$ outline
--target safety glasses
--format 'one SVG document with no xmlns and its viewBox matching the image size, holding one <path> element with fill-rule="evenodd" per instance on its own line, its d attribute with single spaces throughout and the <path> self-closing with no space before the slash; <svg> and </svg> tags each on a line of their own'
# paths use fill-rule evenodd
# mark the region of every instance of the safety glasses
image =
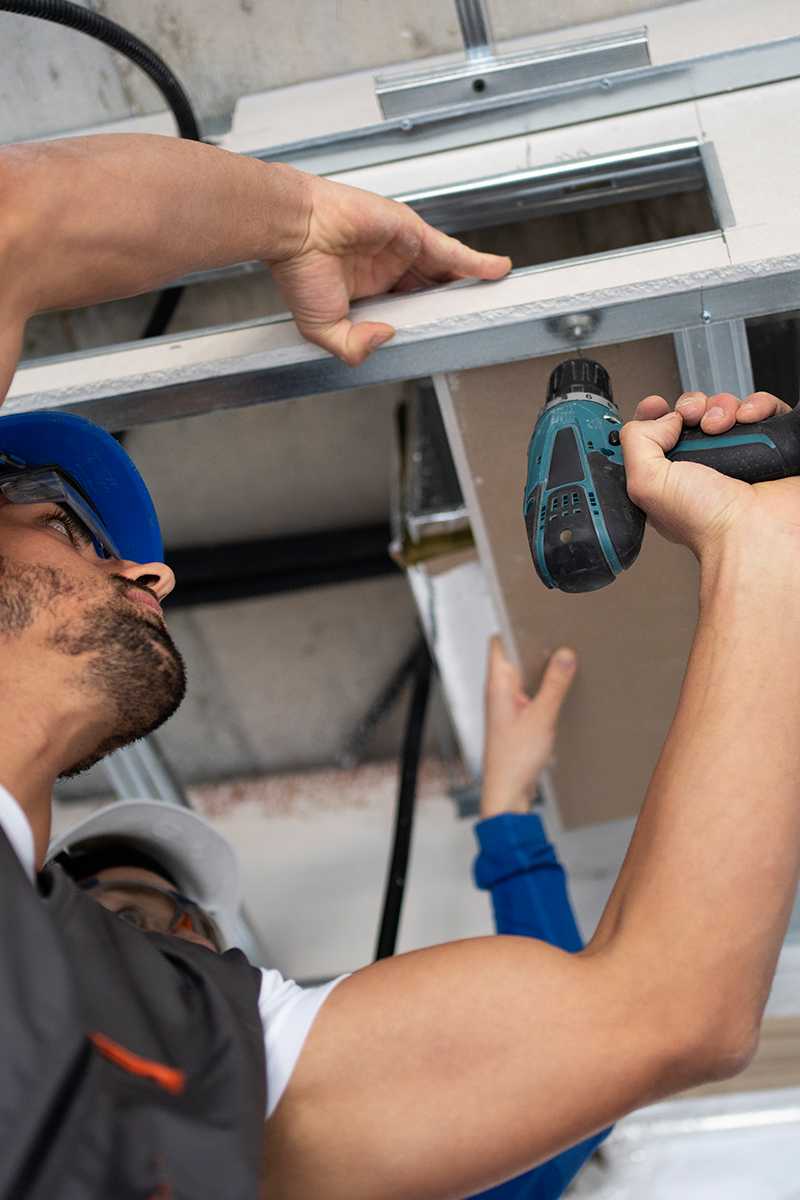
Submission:
<svg viewBox="0 0 800 1200">
<path fill-rule="evenodd" d="M 178 935 L 182 929 L 190 929 L 210 942 L 218 951 L 222 950 L 221 936 L 213 920 L 196 902 L 174 890 L 147 883 L 123 880 L 105 881 L 93 877 L 77 883 L 80 889 L 88 892 L 107 909 L 142 931 Z"/>
<path fill-rule="evenodd" d="M 0 452 L 0 493 L 12 504 L 53 503 L 67 508 L 86 530 L 100 558 L 122 558 L 113 539 L 89 501 L 64 471 L 56 466 L 31 467 L 13 456 Z"/>
</svg>

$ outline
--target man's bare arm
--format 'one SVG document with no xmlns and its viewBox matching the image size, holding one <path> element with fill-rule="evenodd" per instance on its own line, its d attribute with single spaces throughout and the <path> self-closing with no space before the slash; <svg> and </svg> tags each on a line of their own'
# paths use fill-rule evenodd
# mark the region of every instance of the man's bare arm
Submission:
<svg viewBox="0 0 800 1200">
<path fill-rule="evenodd" d="M 615 901 L 614 919 L 599 941 L 574 957 L 525 939 L 490 939 L 427 950 L 367 969 L 341 984 L 321 1011 L 284 1097 L 268 1127 L 266 1163 L 275 1197 L 322 1194 L 334 1199 L 459 1197 L 519 1172 L 640 1105 L 707 1078 L 734 1074 L 750 1057 L 796 887 L 800 841 L 800 678 L 795 668 L 800 650 L 800 480 L 748 487 L 689 464 L 667 466 L 663 451 L 673 445 L 681 423 L 671 416 L 666 423 L 646 422 L 626 435 L 626 456 L 635 496 L 664 531 L 694 547 L 702 564 L 701 614 L 680 703 L 648 794 Z"/>
<path fill-rule="evenodd" d="M 5 176 L 9 206 L 3 215 L 15 226 L 26 263 L 25 284 L 29 311 L 80 306 L 153 289 L 189 271 L 254 258 L 281 260 L 299 248 L 307 231 L 309 200 L 306 175 L 281 165 L 263 163 L 198 143 L 153 135 L 100 135 L 7 146 L 0 153 L 0 168 Z"/>
<path fill-rule="evenodd" d="M 675 407 L 680 411 L 685 427 L 701 427 L 706 434 L 717 435 L 725 433 L 737 423 L 746 424 L 767 420 L 776 415 L 790 411 L 790 407 L 773 395 L 765 392 L 754 393 L 743 402 L 729 393 L 710 395 L 697 391 L 683 393 Z M 637 855 L 633 851 L 637 839 L 648 837 L 648 824 L 643 820 L 638 823 L 631 850 L 626 858 L 593 939 L 594 946 L 602 946 L 616 928 L 620 919 L 631 878 L 636 870 Z M 669 413 L 669 406 L 661 396 L 652 396 L 644 398 L 637 407 L 635 417 L 636 421 L 654 421 Z"/>
<path fill-rule="evenodd" d="M 4 147 L 0 152 L 0 259 L 14 271 L 0 280 L 0 306 L 11 307 L 23 323 L 33 312 L 84 305 L 152 290 L 191 271 L 258 259 L 271 267 L 302 334 L 348 362 L 358 363 L 394 330 L 379 321 L 351 324 L 347 313 L 352 299 L 469 275 L 495 279 L 509 271 L 509 259 L 476 252 L 431 227 L 405 205 L 298 171 L 286 165 L 262 162 L 202 144 L 152 135 L 102 135 Z M 3 378 L 8 378 L 9 349 L 1 346 Z"/>
</svg>

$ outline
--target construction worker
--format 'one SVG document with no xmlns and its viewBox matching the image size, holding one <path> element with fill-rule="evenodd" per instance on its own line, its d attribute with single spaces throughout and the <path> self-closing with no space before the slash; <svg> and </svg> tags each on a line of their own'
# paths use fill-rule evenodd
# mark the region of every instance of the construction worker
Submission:
<svg viewBox="0 0 800 1200">
<path fill-rule="evenodd" d="M 691 549 L 701 564 L 698 626 L 680 701 L 623 867 L 598 927 L 584 952 L 571 954 L 532 938 L 492 937 L 434 947 L 380 962 L 335 983 L 319 1008 L 279 1103 L 265 1124 L 264 1044 L 258 1006 L 262 977 L 236 950 L 220 955 L 184 937 L 135 929 L 92 899 L 58 867 L 45 869 L 52 781 L 157 726 L 180 703 L 182 666 L 158 610 L 173 584 L 146 489 L 112 438 L 39 415 L 0 417 L 0 571 L 2 835 L 0 841 L 0 1036 L 2 1043 L 0 1192 L 21 1197 L 254 1196 L 263 1182 L 272 1197 L 422 1200 L 468 1195 L 529 1169 L 639 1106 L 700 1082 L 737 1073 L 750 1060 L 797 885 L 800 850 L 800 681 L 797 676 L 800 482 L 790 479 L 751 487 L 700 466 L 667 460 L 685 421 L 713 434 L 784 409 L 775 398 L 757 392 L 738 409 L 734 396 L 685 395 L 674 413 L 662 397 L 647 397 L 623 432 L 629 492 L 661 532 Z M 0 378 L 11 379 L 28 315 L 151 288 L 194 269 L 259 258 L 271 264 L 302 332 L 351 363 L 394 332 L 378 322 L 351 323 L 347 306 L 355 295 L 460 275 L 501 276 L 509 263 L 467 251 L 391 201 L 200 145 L 131 135 L 7 148 L 0 152 Z M 513 790 L 525 752 L 526 731 L 513 715 L 527 703 L 494 656 L 490 669 L 486 779 Z"/>
</svg>

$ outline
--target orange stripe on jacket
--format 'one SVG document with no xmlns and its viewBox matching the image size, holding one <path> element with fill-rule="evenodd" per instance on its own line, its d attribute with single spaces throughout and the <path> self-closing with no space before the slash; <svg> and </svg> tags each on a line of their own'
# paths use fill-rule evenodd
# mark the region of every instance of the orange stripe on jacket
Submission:
<svg viewBox="0 0 800 1200">
<path fill-rule="evenodd" d="M 141 1077 L 150 1079 L 172 1094 L 177 1095 L 183 1092 L 186 1082 L 186 1077 L 183 1071 L 142 1057 L 120 1045 L 102 1033 L 94 1033 L 89 1035 L 92 1043 L 103 1056 L 129 1073 Z"/>
</svg>

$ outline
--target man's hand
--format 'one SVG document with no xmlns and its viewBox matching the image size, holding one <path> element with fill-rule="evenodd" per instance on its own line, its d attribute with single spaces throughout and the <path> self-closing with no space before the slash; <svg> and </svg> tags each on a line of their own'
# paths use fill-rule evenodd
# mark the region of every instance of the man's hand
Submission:
<svg viewBox="0 0 800 1200">
<path fill-rule="evenodd" d="M 505 812 L 529 812 L 541 770 L 549 763 L 553 752 L 559 714 L 576 672 L 576 655 L 569 647 L 561 647 L 552 655 L 545 669 L 539 689 L 533 699 L 525 693 L 519 672 L 505 654 L 499 637 L 494 637 L 490 644 L 486 694 L 486 734 L 481 802 L 481 817 L 486 818 Z"/>
<path fill-rule="evenodd" d="M 375 347 L 393 335 L 393 327 L 382 322 L 351 322 L 348 315 L 351 300 L 473 276 L 490 281 L 510 271 L 510 259 L 474 251 L 428 225 L 406 205 L 299 171 L 285 164 L 265 163 L 207 145 L 169 137 L 127 134 L 71 138 L 0 148 L 0 334 L 0 402 L 11 377 L 26 320 L 36 312 L 87 305 L 153 290 L 190 272 L 260 259 L 270 267 L 303 335 L 353 366 L 362 362 Z"/>
<path fill-rule="evenodd" d="M 719 549 L 734 529 L 755 544 L 767 531 L 800 537 L 800 483 L 793 479 L 765 484 L 750 485 L 696 463 L 671 462 L 664 456 L 677 444 L 683 425 L 700 426 L 706 434 L 722 434 L 736 423 L 753 423 L 790 410 L 787 405 L 766 392 L 753 393 L 741 403 L 731 394 L 708 396 L 701 392 L 683 393 L 672 412 L 662 396 L 650 396 L 639 402 L 634 419 L 623 427 L 622 436 L 629 496 L 646 512 L 651 522 L 666 539 L 688 545 L 701 562 L 712 549 Z"/>
<path fill-rule="evenodd" d="M 374 349 L 394 336 L 392 325 L 369 321 L 353 323 L 348 316 L 350 301 L 391 291 L 401 292 L 471 276 L 491 281 L 506 275 L 512 265 L 509 258 L 475 251 L 425 223 L 410 207 L 356 188 L 297 172 L 303 181 L 307 208 L 306 235 L 301 245 L 289 257 L 268 263 L 301 332 L 307 338 L 353 366 L 362 363 Z"/>
</svg>

